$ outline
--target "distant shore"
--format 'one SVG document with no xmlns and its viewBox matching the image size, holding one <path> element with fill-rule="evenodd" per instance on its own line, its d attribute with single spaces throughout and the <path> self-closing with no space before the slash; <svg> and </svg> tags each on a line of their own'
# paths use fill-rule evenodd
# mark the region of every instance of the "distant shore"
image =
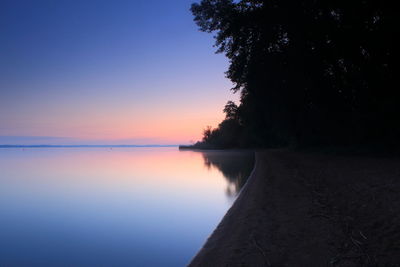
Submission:
<svg viewBox="0 0 400 267">
<path fill-rule="evenodd" d="M 139 147 L 137 148 L 144 147 L 178 147 L 178 145 L 0 145 L 0 148 L 111 148 L 109 147 L 116 148 L 132 148 Z"/>
<path fill-rule="evenodd" d="M 255 167 L 240 195 L 203 247 L 193 259 L 189 266 L 397 266 L 400 261 L 400 166 L 400 157 L 381 157 L 346 155 L 339 155 L 311 152 L 293 152 L 282 150 L 257 151 Z"/>
</svg>

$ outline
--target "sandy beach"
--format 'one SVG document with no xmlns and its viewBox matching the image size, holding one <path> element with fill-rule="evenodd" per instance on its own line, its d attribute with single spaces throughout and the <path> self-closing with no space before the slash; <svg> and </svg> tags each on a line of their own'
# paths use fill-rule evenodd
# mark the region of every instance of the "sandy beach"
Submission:
<svg viewBox="0 0 400 267">
<path fill-rule="evenodd" d="M 256 163 L 252 173 L 236 201 L 207 241 L 204 246 L 193 259 L 189 266 L 400 266 L 400 201 L 399 197 L 400 187 L 400 161 L 398 157 L 346 155 L 319 153 L 291 152 L 283 150 L 271 150 L 256 152 Z"/>
</svg>

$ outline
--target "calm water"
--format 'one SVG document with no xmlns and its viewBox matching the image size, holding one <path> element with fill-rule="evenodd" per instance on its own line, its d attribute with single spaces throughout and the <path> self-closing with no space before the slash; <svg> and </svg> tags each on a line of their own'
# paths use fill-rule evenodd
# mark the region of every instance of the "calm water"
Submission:
<svg viewBox="0 0 400 267">
<path fill-rule="evenodd" d="M 196 253 L 219 222 L 234 200 L 237 192 L 244 183 L 253 166 L 253 157 L 252 153 L 236 152 L 207 152 L 180 151 L 176 148 L 33 148 L 28 149 L 14 148 L 2 148 L 0 152 L 0 266 L 184 266 Z"/>
</svg>

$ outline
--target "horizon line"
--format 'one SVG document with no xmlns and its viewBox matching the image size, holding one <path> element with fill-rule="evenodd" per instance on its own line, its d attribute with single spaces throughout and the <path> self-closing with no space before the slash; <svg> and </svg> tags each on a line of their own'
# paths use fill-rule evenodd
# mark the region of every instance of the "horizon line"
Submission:
<svg viewBox="0 0 400 267">
<path fill-rule="evenodd" d="M 14 145 L 0 144 L 0 148 L 76 148 L 85 147 L 89 148 L 91 147 L 95 148 L 114 147 L 118 147 L 122 148 L 127 147 L 125 148 L 132 147 L 177 147 L 180 145 L 160 145 L 156 144 L 142 145 L 95 145 L 48 145 L 44 144 L 40 145 Z"/>
</svg>

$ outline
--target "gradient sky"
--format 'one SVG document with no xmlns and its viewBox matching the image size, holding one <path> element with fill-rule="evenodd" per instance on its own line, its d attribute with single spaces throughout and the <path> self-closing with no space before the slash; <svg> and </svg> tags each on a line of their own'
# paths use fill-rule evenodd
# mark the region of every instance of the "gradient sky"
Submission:
<svg viewBox="0 0 400 267">
<path fill-rule="evenodd" d="M 204 127 L 208 125 L 216 126 L 223 118 L 222 109 L 227 100 L 239 98 L 228 90 L 232 84 L 223 76 L 229 63 L 224 56 L 214 54 L 213 40 L 210 34 L 199 32 L 189 10 L 192 0 L 136 0 L 126 1 L 108 0 L 1 0 L 0 5 L 0 136 L 24 136 L 39 136 L 64 137 L 88 141 L 144 143 L 177 144 L 200 139 Z"/>
</svg>

